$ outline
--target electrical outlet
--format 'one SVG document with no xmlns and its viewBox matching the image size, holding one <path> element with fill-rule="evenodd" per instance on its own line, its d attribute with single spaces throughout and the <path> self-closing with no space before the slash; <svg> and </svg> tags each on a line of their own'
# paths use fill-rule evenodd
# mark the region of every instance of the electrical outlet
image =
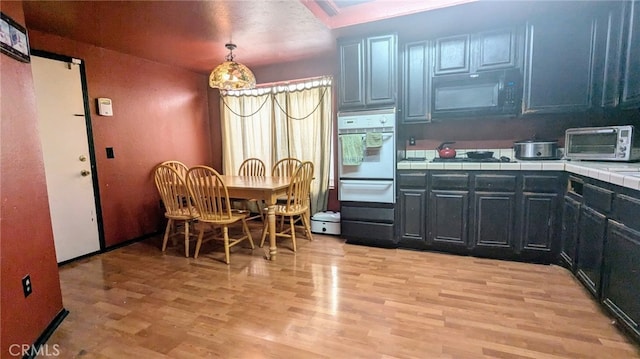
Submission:
<svg viewBox="0 0 640 359">
<path fill-rule="evenodd" d="M 22 285 L 23 291 L 25 298 L 29 296 L 32 292 L 32 284 L 29 273 L 23 278 L 22 279 Z"/>
<path fill-rule="evenodd" d="M 415 136 L 414 138 L 413 136 L 409 138 L 409 145 L 413 146 L 417 145 L 416 144 Z"/>
</svg>

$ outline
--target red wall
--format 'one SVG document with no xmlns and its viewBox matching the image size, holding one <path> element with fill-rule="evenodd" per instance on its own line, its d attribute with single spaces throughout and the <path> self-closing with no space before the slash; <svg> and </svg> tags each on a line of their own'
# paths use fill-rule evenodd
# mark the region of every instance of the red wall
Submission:
<svg viewBox="0 0 640 359">
<path fill-rule="evenodd" d="M 110 246 L 160 230 L 164 224 L 159 204 L 159 197 L 152 178 L 152 171 L 155 165 L 162 161 L 172 159 L 179 160 L 190 166 L 198 164 L 211 164 L 210 132 L 207 87 L 208 83 L 207 76 L 37 31 L 29 31 L 31 48 L 82 59 L 85 63 L 95 149 L 106 245 Z M 95 102 L 98 97 L 112 98 L 114 117 L 104 117 L 96 115 Z M 116 158 L 106 159 L 105 147 L 113 147 Z M 127 36 L 123 34 L 109 34 L 113 36 Z"/>
<path fill-rule="evenodd" d="M 11 357 L 9 349 L 14 344 L 33 344 L 51 321 L 63 308 L 49 209 L 42 151 L 38 134 L 38 124 L 35 103 L 35 94 L 30 64 L 20 62 L 4 55 L 0 55 L 1 87 L 0 113 L 1 117 L 0 140 L 0 250 L 1 273 L 0 278 L 1 313 L 0 320 L 0 357 L 5 358 Z M 23 25 L 24 19 L 21 2 L 10 2 L 2 1 L 1 11 Z M 24 298 L 21 281 L 27 273 L 31 276 L 33 292 L 28 298 Z"/>
</svg>

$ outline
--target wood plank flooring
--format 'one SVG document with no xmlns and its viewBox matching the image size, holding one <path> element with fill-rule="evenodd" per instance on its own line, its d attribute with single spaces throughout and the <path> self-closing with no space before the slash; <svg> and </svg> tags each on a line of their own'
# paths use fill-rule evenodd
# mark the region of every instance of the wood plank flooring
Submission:
<svg viewBox="0 0 640 359">
<path fill-rule="evenodd" d="M 267 247 L 251 251 L 244 243 L 231 249 L 231 265 L 224 265 L 222 247 L 215 243 L 203 246 L 199 259 L 185 258 L 181 245 L 168 248 L 165 255 L 160 250 L 161 237 L 154 238 L 63 266 L 60 271 L 64 305 L 71 312 L 47 343 L 60 344 L 61 358 L 435 358 L 640 358 L 640 349 L 623 335 L 570 273 L 564 268 L 415 251 L 383 249 L 351 245 L 334 236 L 315 235 L 315 241 L 298 238 L 298 251 L 294 255 L 287 240 L 279 241 L 279 254 L 275 263 L 264 260 Z M 256 225 L 253 238 L 259 238 L 259 229 Z"/>
</svg>

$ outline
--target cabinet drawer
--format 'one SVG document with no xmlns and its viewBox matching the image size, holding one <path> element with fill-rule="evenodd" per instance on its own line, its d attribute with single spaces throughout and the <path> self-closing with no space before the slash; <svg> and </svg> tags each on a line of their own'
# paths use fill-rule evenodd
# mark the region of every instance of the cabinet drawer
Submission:
<svg viewBox="0 0 640 359">
<path fill-rule="evenodd" d="M 607 213 L 611 211 L 614 193 L 611 191 L 589 184 L 584 184 L 583 190 L 583 194 L 584 202 L 589 207 L 603 211 Z"/>
<path fill-rule="evenodd" d="M 399 187 L 413 187 L 426 188 L 427 182 L 427 177 L 425 172 L 418 172 L 414 173 L 398 173 L 398 181 Z"/>
<path fill-rule="evenodd" d="M 514 192 L 516 188 L 516 176 L 510 175 L 475 175 L 475 187 L 476 191 L 497 191 Z"/>
<path fill-rule="evenodd" d="M 469 189 L 469 174 L 431 174 L 431 189 L 444 189 L 465 190 Z"/>
<path fill-rule="evenodd" d="M 618 194 L 615 199 L 615 217 L 618 221 L 626 226 L 635 230 L 640 231 L 640 199 L 621 194 Z"/>
<path fill-rule="evenodd" d="M 367 221 L 385 223 L 393 223 L 395 215 L 394 208 L 358 206 L 341 205 L 341 218 L 344 220 L 363 221 Z"/>
<path fill-rule="evenodd" d="M 526 192 L 547 192 L 552 193 L 558 191 L 560 184 L 560 179 L 558 176 L 538 175 L 523 175 L 523 190 Z"/>
</svg>

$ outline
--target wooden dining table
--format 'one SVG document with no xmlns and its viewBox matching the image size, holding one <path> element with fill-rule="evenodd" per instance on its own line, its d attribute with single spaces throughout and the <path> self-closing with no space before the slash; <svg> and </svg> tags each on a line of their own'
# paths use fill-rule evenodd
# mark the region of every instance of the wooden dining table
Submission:
<svg viewBox="0 0 640 359">
<path fill-rule="evenodd" d="M 251 199 L 263 200 L 267 207 L 267 219 L 269 235 L 269 252 L 268 259 L 275 260 L 277 255 L 276 236 L 276 223 L 275 208 L 278 197 L 286 196 L 290 181 L 290 177 L 278 177 L 266 176 L 262 177 L 254 176 L 243 176 L 221 175 L 222 178 L 226 185 L 228 192 L 230 198 Z"/>
</svg>

